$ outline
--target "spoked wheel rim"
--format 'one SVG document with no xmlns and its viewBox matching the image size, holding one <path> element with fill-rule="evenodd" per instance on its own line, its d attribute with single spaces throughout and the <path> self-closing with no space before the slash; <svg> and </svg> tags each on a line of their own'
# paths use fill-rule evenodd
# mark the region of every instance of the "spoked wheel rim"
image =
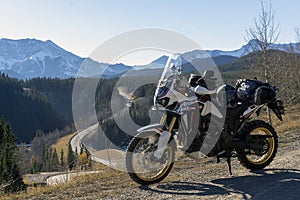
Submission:
<svg viewBox="0 0 300 200">
<path fill-rule="evenodd" d="M 269 160 L 272 156 L 275 149 L 275 140 L 271 131 L 266 128 L 263 127 L 259 127 L 250 132 L 250 136 L 253 135 L 264 135 L 273 136 L 268 138 L 263 139 L 261 143 L 263 146 L 263 148 L 259 153 L 252 150 L 250 150 L 250 155 L 248 154 L 247 153 L 246 158 L 250 163 L 258 165 L 263 164 Z"/>
<path fill-rule="evenodd" d="M 167 173 L 173 161 L 173 156 L 174 156 L 172 152 L 173 150 L 171 145 L 167 147 L 162 157 L 159 161 L 154 159 L 153 157 L 153 153 L 156 149 L 154 144 L 149 143 L 149 138 L 142 138 L 137 144 L 134 148 L 134 150 L 132 153 L 132 167 L 137 177 L 144 181 L 154 181 L 161 178 L 163 176 Z M 158 137 L 155 138 L 158 140 Z"/>
</svg>

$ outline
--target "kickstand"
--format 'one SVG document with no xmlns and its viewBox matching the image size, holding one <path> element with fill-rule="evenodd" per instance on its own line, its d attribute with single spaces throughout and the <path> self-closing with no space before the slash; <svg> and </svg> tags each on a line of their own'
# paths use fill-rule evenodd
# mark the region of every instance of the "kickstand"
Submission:
<svg viewBox="0 0 300 200">
<path fill-rule="evenodd" d="M 229 170 L 230 177 L 231 175 L 232 177 L 231 163 L 231 156 L 228 156 L 226 161 L 227 161 L 228 166 Z"/>
<path fill-rule="evenodd" d="M 220 158 L 218 154 L 217 157 L 217 163 L 220 163 Z"/>
</svg>

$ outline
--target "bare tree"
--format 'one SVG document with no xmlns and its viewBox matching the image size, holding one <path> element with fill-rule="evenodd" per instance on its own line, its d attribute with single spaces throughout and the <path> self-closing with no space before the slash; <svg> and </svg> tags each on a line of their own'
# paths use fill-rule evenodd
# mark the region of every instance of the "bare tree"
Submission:
<svg viewBox="0 0 300 200">
<path fill-rule="evenodd" d="M 270 48 L 271 44 L 276 42 L 279 36 L 279 25 L 275 23 L 275 13 L 272 7 L 272 4 L 269 0 L 269 3 L 266 2 L 261 0 L 261 12 L 258 18 L 254 18 L 254 26 L 249 28 L 246 32 L 246 37 L 248 41 L 254 41 L 250 43 L 253 51 L 258 53 L 261 55 L 261 59 L 260 64 L 263 68 L 263 73 L 262 75 L 266 82 L 269 82 L 270 76 L 270 63 L 268 57 L 267 52 Z"/>
<path fill-rule="evenodd" d="M 276 42 L 279 36 L 279 25 L 275 21 L 275 13 L 272 7 L 271 1 L 265 1 L 261 0 L 261 12 L 258 18 L 254 18 L 254 26 L 249 28 L 246 32 L 246 36 L 249 41 L 251 46 L 253 51 L 260 55 L 260 59 L 258 63 L 264 69 L 257 72 L 264 72 L 259 74 L 266 82 L 269 82 L 271 77 L 271 72 L 270 68 L 272 68 L 272 64 L 267 52 L 270 48 L 272 44 Z M 267 110 L 267 115 L 270 123 L 272 123 L 270 113 L 268 108 Z"/>
<path fill-rule="evenodd" d="M 287 73 L 289 73 L 291 77 L 291 85 L 290 83 L 288 92 L 290 93 L 289 97 L 291 97 L 287 99 L 288 103 L 292 103 L 296 100 L 298 99 L 298 103 L 299 103 L 300 93 L 299 95 L 300 81 L 300 71 L 299 73 L 300 61 L 299 53 L 300 51 L 300 31 L 298 27 L 296 29 L 295 27 L 296 40 L 296 44 L 292 47 L 293 59 L 291 59 L 290 65 Z"/>
<path fill-rule="evenodd" d="M 295 29 L 296 39 L 298 51 L 300 48 L 300 32 L 299 27 L 296 27 Z"/>
</svg>

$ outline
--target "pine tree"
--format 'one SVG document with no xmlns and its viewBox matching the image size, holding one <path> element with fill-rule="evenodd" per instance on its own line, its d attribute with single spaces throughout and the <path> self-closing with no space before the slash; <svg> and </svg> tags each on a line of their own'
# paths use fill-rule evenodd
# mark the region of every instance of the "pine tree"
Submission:
<svg viewBox="0 0 300 200">
<path fill-rule="evenodd" d="M 73 170 L 75 167 L 75 156 L 72 150 L 71 144 L 70 142 L 68 146 L 67 159 L 67 163 L 69 170 Z"/>
<path fill-rule="evenodd" d="M 22 179 L 17 163 L 17 153 L 16 139 L 14 134 L 13 134 L 9 123 L 5 122 L 4 118 L 0 118 L 0 148 L 1 146 L 0 153 L 0 185 L 2 185 L 3 184 L 7 186 L 3 189 L 6 193 L 19 191 L 25 189 L 25 185 Z"/>
<path fill-rule="evenodd" d="M 0 183 L 4 182 L 3 181 L 3 180 L 4 164 L 5 166 L 4 159 L 4 153 L 3 146 L 4 148 L 3 144 L 4 132 L 5 131 L 4 128 L 4 120 L 5 119 L 1 118 L 0 123 Z"/>
<path fill-rule="evenodd" d="M 61 149 L 60 156 L 60 164 L 63 168 L 65 164 L 64 161 L 64 151 L 65 150 Z"/>
<path fill-rule="evenodd" d="M 53 162 L 52 164 L 53 159 L 53 155 L 52 148 L 48 148 L 48 160 L 46 161 L 47 165 L 47 171 L 49 172 L 53 171 Z"/>
<path fill-rule="evenodd" d="M 52 154 L 52 171 L 57 171 L 58 169 L 59 162 L 57 152 L 55 148 Z"/>
</svg>

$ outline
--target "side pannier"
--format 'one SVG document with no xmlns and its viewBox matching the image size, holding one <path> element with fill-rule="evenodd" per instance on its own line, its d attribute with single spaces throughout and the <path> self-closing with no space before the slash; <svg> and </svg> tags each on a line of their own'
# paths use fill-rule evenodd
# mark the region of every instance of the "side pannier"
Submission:
<svg viewBox="0 0 300 200">
<path fill-rule="evenodd" d="M 239 79 L 236 84 L 237 94 L 237 98 L 240 100 L 244 101 L 258 105 L 261 105 L 268 102 L 269 101 L 273 101 L 276 96 L 276 92 L 274 86 L 273 88 L 270 84 L 260 81 L 256 80 L 244 79 Z"/>
</svg>

